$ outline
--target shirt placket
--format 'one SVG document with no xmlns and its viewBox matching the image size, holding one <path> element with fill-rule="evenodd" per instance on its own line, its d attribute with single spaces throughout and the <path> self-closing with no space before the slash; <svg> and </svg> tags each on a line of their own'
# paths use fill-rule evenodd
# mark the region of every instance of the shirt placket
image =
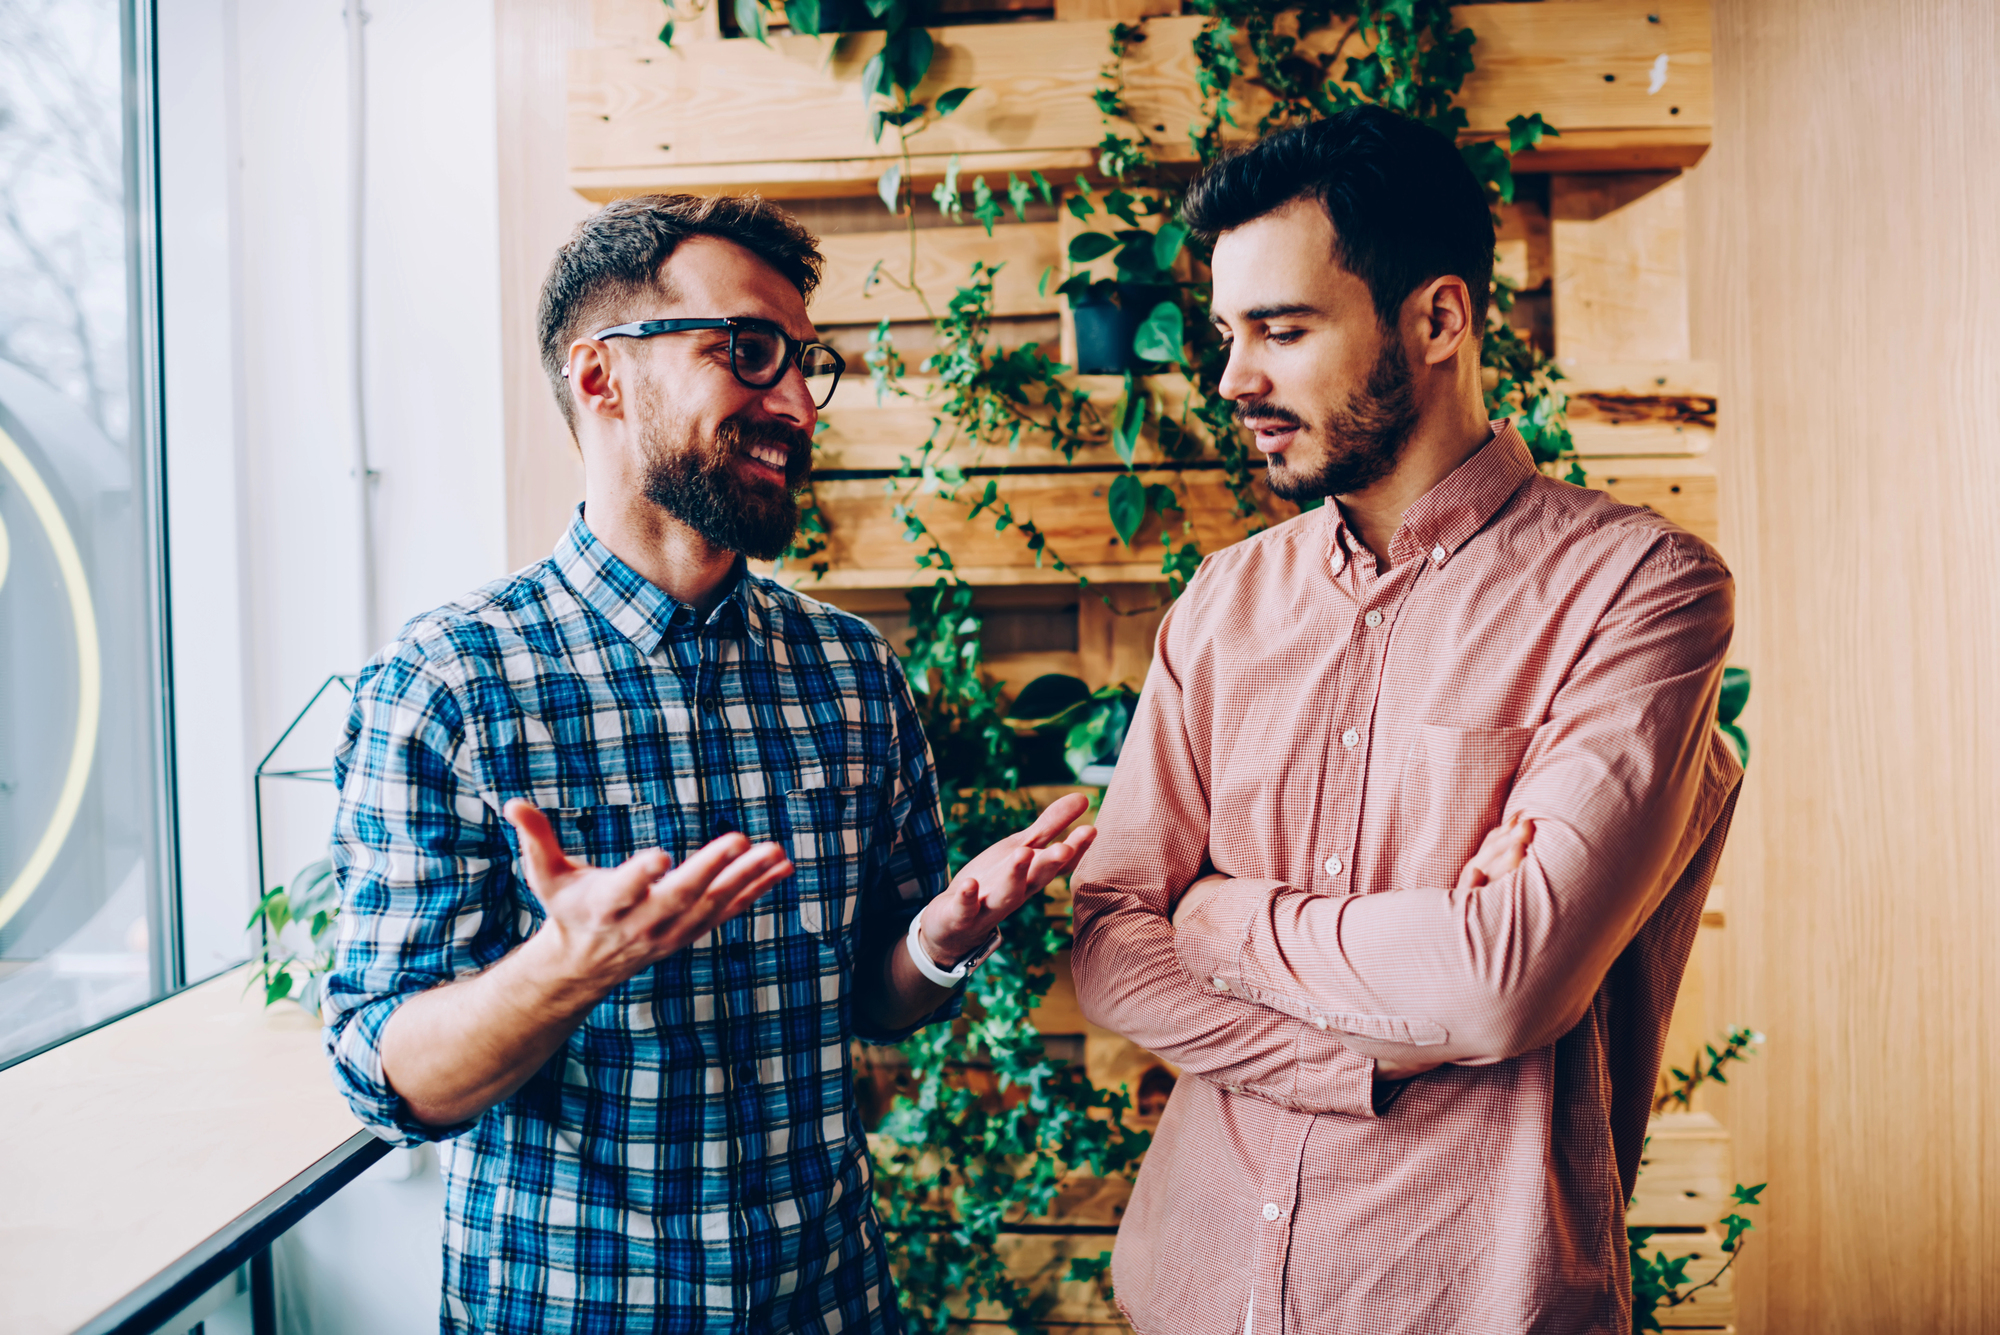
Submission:
<svg viewBox="0 0 2000 1335">
<path fill-rule="evenodd" d="M 1284 1279 L 1292 1244 L 1303 1152 L 1315 1118 L 1301 1116 L 1282 1118 L 1279 1134 L 1274 1139 L 1260 1186 L 1263 1197 L 1257 1224 L 1255 1258 L 1252 1273 L 1252 1319 L 1258 1335 L 1282 1335 L 1286 1328 L 1283 1317 Z"/>
</svg>

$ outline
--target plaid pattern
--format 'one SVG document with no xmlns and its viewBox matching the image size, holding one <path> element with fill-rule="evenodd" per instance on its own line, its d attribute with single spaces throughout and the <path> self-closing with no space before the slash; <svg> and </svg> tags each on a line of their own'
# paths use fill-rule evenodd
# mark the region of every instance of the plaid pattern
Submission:
<svg viewBox="0 0 2000 1335">
<path fill-rule="evenodd" d="M 857 961 L 900 933 L 948 877 L 938 793 L 900 662 L 867 623 L 746 573 L 705 623 L 615 558 L 577 515 L 552 558 L 414 621 L 361 675 L 335 771 L 341 794 L 332 848 L 345 910 L 325 1007 L 336 1081 L 363 1122 L 396 1143 L 447 1138 L 443 1329 L 448 1332 L 875 1332 L 899 1329 L 872 1202 L 870 1160 L 851 1090 L 849 1039 L 893 1042 L 908 1034 L 860 1032 L 851 1002 Z M 516 795 L 542 807 L 569 853 L 606 866 L 657 844 L 678 861 L 727 830 L 783 843 L 799 871 L 742 916 L 616 988 L 535 1078 L 472 1124 L 439 1130 L 419 1124 L 382 1076 L 382 1026 L 409 996 L 492 964 L 534 932 L 543 910 L 515 872 L 516 837 L 499 812 Z"/>
<path fill-rule="evenodd" d="M 1076 872 L 1074 978 L 1084 1014 L 1182 1067 L 1121 1226 L 1112 1273 L 1118 1300 L 1144 1335 L 1265 1335 L 1606 1335 L 1631 1329 L 1624 1220 L 1670 1013 L 1724 838 L 1741 771 L 1712 724 L 1732 622 L 1730 575 L 1711 549 L 1650 513 L 1538 475 L 1515 431 L 1499 422 L 1493 440 L 1406 511 L 1384 564 L 1354 541 L 1333 504 L 1210 557 L 1161 627 L 1157 653 L 1090 851 Z M 1517 810 L 1538 822 L 1526 863 L 1490 886 L 1455 893 L 1455 876 L 1491 826 Z M 1209 866 L 1233 878 L 1215 898 L 1170 924 L 1169 905 Z M 1402 1085 L 1376 1088 L 1376 1058 L 1447 1064 Z"/>
</svg>

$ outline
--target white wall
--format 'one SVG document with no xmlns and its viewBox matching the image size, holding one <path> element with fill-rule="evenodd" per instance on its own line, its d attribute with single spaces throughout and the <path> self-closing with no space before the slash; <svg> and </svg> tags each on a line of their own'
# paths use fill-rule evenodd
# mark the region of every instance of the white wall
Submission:
<svg viewBox="0 0 2000 1335">
<path fill-rule="evenodd" d="M 256 897 L 249 771 L 327 675 L 352 671 L 407 618 L 505 572 L 493 15 L 491 0 L 368 0 L 367 211 L 363 270 L 366 418 L 373 469 L 378 626 L 363 635 L 352 450 L 347 53 L 342 0 L 159 0 L 168 463 L 183 896 L 190 975 L 200 976 L 246 953 L 241 927 Z M 287 1248 L 288 1313 L 317 1333 L 436 1329 L 438 1185 L 434 1169 L 411 1181 L 359 1183 L 301 1226 Z M 281 880 L 324 845 L 331 790 L 304 786 L 266 822 L 269 879 Z M 299 743 L 305 756 L 326 759 L 339 711 Z"/>
</svg>

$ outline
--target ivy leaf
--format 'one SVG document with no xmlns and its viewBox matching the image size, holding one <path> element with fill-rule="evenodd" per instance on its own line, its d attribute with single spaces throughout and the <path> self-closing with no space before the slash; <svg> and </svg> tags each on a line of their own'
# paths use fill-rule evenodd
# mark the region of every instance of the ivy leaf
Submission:
<svg viewBox="0 0 2000 1335">
<path fill-rule="evenodd" d="M 1164 224 L 1156 235 L 1153 244 L 1153 260 L 1155 267 L 1164 272 L 1171 269 L 1189 236 L 1189 229 L 1181 223 L 1171 221 Z"/>
<path fill-rule="evenodd" d="M 658 33 L 658 40 L 664 45 L 671 48 L 674 30 L 674 24 L 672 20 L 668 19 Z"/>
<path fill-rule="evenodd" d="M 1184 325 L 1181 310 L 1175 302 L 1166 299 L 1156 305 L 1136 332 L 1133 347 L 1135 353 L 1143 360 L 1179 364 L 1183 362 Z"/>
<path fill-rule="evenodd" d="M 1066 198 L 1065 205 L 1069 212 L 1080 221 L 1088 221 L 1094 214 L 1095 210 L 1090 200 L 1081 195 L 1072 194 Z"/>
<path fill-rule="evenodd" d="M 1147 512 L 1146 489 L 1136 474 L 1121 473 L 1113 480 L 1108 493 L 1108 510 L 1114 528 L 1128 549 L 1144 521 Z"/>
<path fill-rule="evenodd" d="M 804 35 L 816 37 L 820 35 L 821 9 L 820 0 L 785 0 L 785 11 L 793 30 Z"/>
<path fill-rule="evenodd" d="M 1138 219 L 1133 212 L 1134 196 L 1122 190 L 1113 190 L 1105 196 L 1103 203 L 1106 212 L 1124 221 L 1130 226 L 1138 227 Z"/>
<path fill-rule="evenodd" d="M 1177 493 L 1169 484 L 1147 484 L 1146 491 L 1147 503 L 1154 512 L 1159 514 L 1164 518 L 1168 512 L 1184 512 Z"/>
<path fill-rule="evenodd" d="M 1033 195 L 1032 187 L 1026 182 L 1019 179 L 1014 173 L 1009 172 L 1008 198 L 1015 211 L 1018 221 L 1025 222 L 1027 206 L 1031 202 Z"/>
<path fill-rule="evenodd" d="M 1762 1204 L 1759 1198 L 1762 1191 L 1766 1189 L 1768 1183 L 1750 1187 L 1745 1187 L 1740 1184 L 1735 1185 L 1732 1192 L 1732 1200 L 1738 1204 L 1754 1206 Z"/>
<path fill-rule="evenodd" d="M 1113 445 L 1121 461 L 1129 467 L 1134 459 L 1139 435 L 1143 426 L 1148 397 L 1140 392 L 1135 375 L 1128 371 L 1124 378 L 1124 397 L 1118 410 L 1116 426 L 1113 433 Z"/>
<path fill-rule="evenodd" d="M 1718 722 L 1724 725 L 1734 723 L 1746 705 L 1750 694 L 1750 675 L 1747 670 L 1737 667 L 1725 667 L 1718 705 Z"/>
<path fill-rule="evenodd" d="M 1101 232 L 1084 232 L 1070 240 L 1067 250 L 1067 257 L 1073 263 L 1088 263 L 1102 257 L 1118 247 L 1119 243 L 1116 238 Z"/>
<path fill-rule="evenodd" d="M 907 91 L 914 91 L 929 70 L 934 54 L 934 42 L 926 28 L 912 27 L 897 31 L 884 48 L 884 54 L 895 83 Z M 741 5 L 749 0 L 736 0 Z"/>
<path fill-rule="evenodd" d="M 768 46 L 767 31 L 762 7 L 758 0 L 734 0 L 734 13 L 738 27 L 743 35 L 754 37 L 757 41 Z"/>
<path fill-rule="evenodd" d="M 982 223 L 988 236 L 992 236 L 994 226 L 1002 211 L 1002 207 L 983 176 L 976 176 L 973 184 L 974 202 L 973 215 Z"/>
<path fill-rule="evenodd" d="M 937 115 L 941 117 L 947 116 L 956 111 L 976 89 L 969 87 L 955 87 L 938 96 L 935 102 Z"/>
<path fill-rule="evenodd" d="M 1046 298 L 1048 294 L 1048 282 L 1054 271 L 1054 266 L 1050 265 L 1044 269 L 1037 286 L 1038 297 Z"/>
<path fill-rule="evenodd" d="M 902 168 L 900 163 L 892 163 L 878 178 L 877 193 L 887 209 L 893 213 L 899 213 Z M 870 281 L 875 276 L 871 270 Z"/>
<path fill-rule="evenodd" d="M 962 218 L 963 210 L 957 183 L 959 171 L 959 157 L 955 153 L 948 161 L 944 178 L 933 188 L 932 197 L 943 215 L 957 221 Z"/>
<path fill-rule="evenodd" d="M 1538 112 L 1523 116 L 1517 115 L 1506 122 L 1509 133 L 1509 153 L 1519 153 L 1533 148 L 1545 137 L 1560 137 L 1560 131 L 1548 124 Z"/>
<path fill-rule="evenodd" d="M 1039 170 L 1033 170 L 1030 174 L 1036 188 L 1045 204 L 1053 206 L 1054 202 L 1054 196 L 1052 187 Z"/>
<path fill-rule="evenodd" d="M 869 105 L 877 94 L 888 95 L 891 90 L 884 54 L 877 52 L 864 66 L 860 82 L 864 105 Z"/>
</svg>

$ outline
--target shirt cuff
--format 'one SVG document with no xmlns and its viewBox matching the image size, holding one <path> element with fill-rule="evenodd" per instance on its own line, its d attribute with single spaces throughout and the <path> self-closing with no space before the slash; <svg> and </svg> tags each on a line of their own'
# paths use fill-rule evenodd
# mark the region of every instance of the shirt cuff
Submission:
<svg viewBox="0 0 2000 1335">
<path fill-rule="evenodd" d="M 399 1147 L 449 1139 L 471 1130 L 479 1119 L 442 1127 L 419 1122 L 404 1099 L 390 1085 L 383 1070 L 380 1053 L 380 1036 L 394 1012 L 416 992 L 383 997 L 338 1017 L 324 1032 L 325 1045 L 332 1062 L 333 1080 L 358 1120 L 375 1135 Z"/>
<path fill-rule="evenodd" d="M 1256 920 L 1270 900 L 1289 887 L 1283 881 L 1258 878 L 1232 878 L 1225 881 L 1192 911 L 1178 917 L 1174 924 L 1175 950 L 1180 963 L 1190 978 L 1205 989 L 1231 992 L 1242 979 L 1244 950 Z"/>
</svg>

